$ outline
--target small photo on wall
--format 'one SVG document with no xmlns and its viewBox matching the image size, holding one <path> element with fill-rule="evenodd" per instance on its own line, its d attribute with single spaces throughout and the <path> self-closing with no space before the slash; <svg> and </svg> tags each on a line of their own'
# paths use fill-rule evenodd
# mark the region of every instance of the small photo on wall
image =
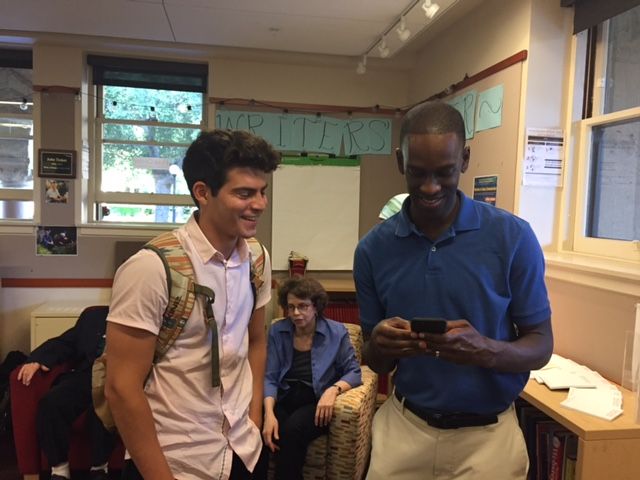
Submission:
<svg viewBox="0 0 640 480">
<path fill-rule="evenodd" d="M 63 255 L 77 255 L 77 227 L 50 226 L 38 226 L 36 234 L 36 256 Z"/>
<path fill-rule="evenodd" d="M 70 186 L 68 180 L 56 179 L 46 179 L 45 183 L 46 187 L 45 194 L 45 202 L 48 203 L 60 204 L 64 204 L 68 203 Z"/>
</svg>

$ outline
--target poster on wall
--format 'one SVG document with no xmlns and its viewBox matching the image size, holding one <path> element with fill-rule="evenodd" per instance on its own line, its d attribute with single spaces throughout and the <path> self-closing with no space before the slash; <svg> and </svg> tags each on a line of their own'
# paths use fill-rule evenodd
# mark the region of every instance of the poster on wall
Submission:
<svg viewBox="0 0 640 480">
<path fill-rule="evenodd" d="M 475 126 L 475 131 L 478 132 L 502 126 L 502 117 L 504 94 L 504 85 L 498 85 L 494 87 L 479 93 L 477 101 L 477 106 Z"/>
<path fill-rule="evenodd" d="M 36 256 L 49 256 L 60 255 L 73 256 L 77 255 L 77 228 L 74 226 L 38 226 L 36 233 Z"/>
<path fill-rule="evenodd" d="M 527 130 L 523 177 L 523 185 L 538 186 L 545 186 L 558 187 L 562 186 L 562 177 L 564 160 L 563 156 L 564 137 L 562 129 L 536 128 L 528 128 Z"/>
<path fill-rule="evenodd" d="M 45 183 L 46 187 L 45 192 L 45 203 L 52 204 L 67 204 L 69 199 L 69 194 L 70 188 L 69 181 L 61 179 L 47 179 Z"/>
<path fill-rule="evenodd" d="M 488 176 L 478 176 L 474 177 L 473 195 L 473 199 L 479 201 L 496 206 L 498 177 L 497 175 L 490 175 Z"/>
<path fill-rule="evenodd" d="M 465 129 L 465 136 L 466 140 L 472 139 L 474 137 L 475 127 L 475 116 L 477 97 L 477 91 L 471 90 L 451 99 L 448 103 L 461 113 L 463 118 Z"/>
</svg>

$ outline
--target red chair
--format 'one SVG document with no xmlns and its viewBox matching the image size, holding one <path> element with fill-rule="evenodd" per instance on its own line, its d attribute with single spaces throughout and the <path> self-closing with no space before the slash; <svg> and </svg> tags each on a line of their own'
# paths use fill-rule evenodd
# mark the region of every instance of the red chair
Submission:
<svg viewBox="0 0 640 480">
<path fill-rule="evenodd" d="M 10 382 L 12 420 L 18 468 L 25 480 L 37 480 L 41 471 L 49 471 L 49 466 L 39 446 L 36 430 L 36 414 L 39 401 L 48 390 L 57 376 L 71 367 L 67 364 L 55 367 L 48 373 L 37 372 L 32 379 L 31 384 L 27 387 L 17 380 L 18 368 L 11 373 Z M 90 439 L 86 423 L 86 414 L 83 414 L 73 423 L 69 456 L 70 469 L 75 470 L 90 470 Z M 118 440 L 109 460 L 109 471 L 121 470 L 124 462 L 124 445 Z"/>
</svg>

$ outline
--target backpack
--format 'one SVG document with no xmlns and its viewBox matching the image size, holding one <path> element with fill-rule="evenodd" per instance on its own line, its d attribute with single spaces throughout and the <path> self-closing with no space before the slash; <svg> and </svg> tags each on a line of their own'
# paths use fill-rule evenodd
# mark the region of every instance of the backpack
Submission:
<svg viewBox="0 0 640 480">
<path fill-rule="evenodd" d="M 163 263 L 166 275 L 169 295 L 168 303 L 163 315 L 162 323 L 156 342 L 153 363 L 156 364 L 170 348 L 183 330 L 190 316 L 198 296 L 204 297 L 207 321 L 212 333 L 212 387 L 220 386 L 217 324 L 216 324 L 212 306 L 215 300 L 215 294 L 211 288 L 195 283 L 192 263 L 174 233 L 168 232 L 155 237 L 142 247 L 153 251 L 158 254 Z M 94 409 L 97 415 L 108 430 L 115 430 L 115 424 L 104 394 L 104 387 L 106 379 L 106 354 L 104 353 L 95 360 L 92 370 L 92 393 Z M 247 242 L 250 250 L 250 280 L 253 297 L 253 311 L 256 304 L 258 291 L 264 283 L 265 254 L 263 245 L 255 238 L 248 238 Z"/>
</svg>

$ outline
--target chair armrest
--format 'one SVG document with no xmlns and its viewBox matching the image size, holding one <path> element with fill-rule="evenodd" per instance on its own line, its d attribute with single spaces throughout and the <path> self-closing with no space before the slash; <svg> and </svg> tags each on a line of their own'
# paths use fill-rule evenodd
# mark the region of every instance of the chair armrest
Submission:
<svg viewBox="0 0 640 480">
<path fill-rule="evenodd" d="M 40 472 L 40 447 L 37 437 L 36 422 L 37 410 L 39 401 L 49 390 L 55 379 L 63 372 L 69 370 L 69 364 L 55 366 L 48 372 L 38 371 L 33 377 L 29 386 L 25 386 L 17 378 L 20 366 L 13 370 L 10 376 L 10 389 L 11 409 L 13 430 L 18 467 L 21 474 L 36 474 Z"/>
<path fill-rule="evenodd" d="M 378 375 L 368 367 L 362 366 L 362 378 L 363 384 L 338 396 L 334 408 L 334 416 L 330 425 L 328 441 L 327 478 L 338 478 L 361 479 L 367 469 L 371 445 L 371 426 L 374 413 L 377 393 Z"/>
</svg>

